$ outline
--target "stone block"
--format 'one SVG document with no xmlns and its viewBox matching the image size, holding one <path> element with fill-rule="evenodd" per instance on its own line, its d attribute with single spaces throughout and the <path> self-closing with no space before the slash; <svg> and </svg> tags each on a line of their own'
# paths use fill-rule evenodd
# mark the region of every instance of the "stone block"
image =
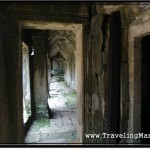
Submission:
<svg viewBox="0 0 150 150">
<path fill-rule="evenodd" d="M 70 112 L 69 115 L 69 117 L 73 125 L 76 125 L 77 123 L 77 116 L 75 112 Z"/>
<path fill-rule="evenodd" d="M 53 139 L 52 135 L 51 135 L 47 133 L 41 133 L 40 136 L 40 141 L 50 140 Z"/>
<path fill-rule="evenodd" d="M 25 143 L 37 143 L 39 141 L 40 137 L 40 133 L 33 133 L 35 134 L 30 134 L 26 136 L 25 141 Z"/>
<path fill-rule="evenodd" d="M 55 104 L 57 108 L 61 107 L 61 108 L 65 107 L 65 103 L 62 101 L 56 101 Z"/>
<path fill-rule="evenodd" d="M 62 117 L 68 116 L 68 112 L 66 111 L 62 111 L 60 112 Z"/>
<path fill-rule="evenodd" d="M 71 125 L 72 123 L 70 118 L 68 117 L 70 116 L 63 116 L 62 119 L 63 125 Z"/>
<path fill-rule="evenodd" d="M 58 118 L 54 119 L 50 119 L 50 127 L 53 126 L 62 126 L 63 125 L 62 122 L 62 118 Z"/>
<path fill-rule="evenodd" d="M 60 112 L 59 111 L 56 111 L 52 112 L 53 119 L 56 118 L 60 118 L 62 116 Z"/>
</svg>

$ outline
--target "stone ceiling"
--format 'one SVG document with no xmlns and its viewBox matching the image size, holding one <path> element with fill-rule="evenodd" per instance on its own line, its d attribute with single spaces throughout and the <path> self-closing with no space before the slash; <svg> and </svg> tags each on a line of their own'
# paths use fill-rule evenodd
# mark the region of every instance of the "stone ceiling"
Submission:
<svg viewBox="0 0 150 150">
<path fill-rule="evenodd" d="M 52 31 L 48 31 L 47 37 L 48 49 L 48 56 L 50 59 L 53 58 L 59 53 L 63 56 L 64 59 L 68 59 L 70 56 L 70 55 L 74 54 L 76 48 L 75 33 L 73 31 L 65 30 L 50 30 Z"/>
</svg>

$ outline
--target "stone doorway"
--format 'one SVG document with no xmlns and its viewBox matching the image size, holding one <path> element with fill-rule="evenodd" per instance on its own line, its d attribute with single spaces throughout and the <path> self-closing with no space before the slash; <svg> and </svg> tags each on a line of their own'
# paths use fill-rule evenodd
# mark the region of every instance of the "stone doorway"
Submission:
<svg viewBox="0 0 150 150">
<path fill-rule="evenodd" d="M 83 37 L 82 31 L 83 33 L 82 24 L 75 24 L 71 25 L 66 28 L 63 24 L 56 23 L 55 26 L 56 24 L 55 28 L 53 23 L 48 23 L 47 21 L 47 24 L 40 22 L 40 26 L 39 23 L 31 22 L 25 22 L 21 21 L 22 29 L 42 30 L 47 31 L 52 29 L 52 30 L 56 29 L 54 30 L 73 30 L 76 34 L 76 44 L 76 51 L 74 52 L 75 58 L 75 68 L 75 72 L 70 74 L 67 71 L 66 74 L 68 73 L 68 77 L 64 78 L 70 85 L 72 89 L 70 90 L 66 91 L 69 93 L 69 91 L 70 91 L 73 96 L 76 97 L 76 104 L 75 103 L 74 101 L 73 107 L 76 105 L 77 107 L 77 113 L 76 110 L 72 111 L 73 116 L 75 115 L 77 118 L 76 124 L 77 128 L 75 129 L 77 129 L 76 133 L 71 134 L 74 136 L 75 136 L 76 142 L 82 142 L 82 137 L 83 133 L 82 129 L 83 123 L 83 101 L 84 97 L 83 88 L 83 44 Z M 34 105 L 34 109 L 33 110 L 35 118 L 33 116 L 33 119 L 37 119 L 37 112 L 36 107 L 37 109 L 38 104 L 36 100 L 37 97 L 36 97 L 35 93 L 38 93 L 37 89 L 39 89 L 39 93 L 40 91 L 41 93 L 40 88 L 44 88 L 42 87 L 36 89 L 35 88 L 35 83 L 38 84 L 35 81 L 35 79 L 34 71 L 32 73 L 33 84 L 32 88 L 34 97 L 32 101 L 33 101 Z M 57 79 L 53 77 L 53 78 L 48 75 L 50 75 L 49 72 L 48 67 L 49 69 L 49 63 L 45 63 L 46 71 L 44 74 L 44 80 L 48 81 L 47 82 L 45 85 L 47 84 L 47 93 L 45 89 L 45 94 L 43 91 L 44 96 L 47 96 L 47 100 L 50 95 L 49 92 L 49 81 L 53 81 Z M 32 47 L 31 45 L 31 54 L 34 50 L 34 54 L 33 59 L 36 55 L 36 49 L 38 49 L 38 47 Z M 55 113 L 50 110 L 51 117 L 54 116 L 56 117 L 58 114 Z M 32 142 L 35 143 L 39 141 L 38 136 L 39 138 L 38 133 L 36 137 L 35 135 L 36 140 Z M 73 80 L 69 77 L 71 76 L 71 78 L 74 74 L 75 77 L 75 81 L 73 82 L 69 82 Z M 48 61 L 47 56 L 47 52 L 45 56 L 45 54 L 43 55 L 45 58 L 45 62 Z M 43 119 L 39 117 L 38 116 L 39 122 L 39 123 L 43 122 Z M 44 124 L 48 121 L 44 116 Z M 70 119 L 72 121 L 69 123 L 73 124 L 75 123 L 74 120 Z M 59 139 L 56 143 L 61 143 L 61 139 L 59 142 Z M 67 63 L 65 67 L 69 67 L 69 63 L 68 65 Z M 65 117 L 69 117 L 70 113 L 67 112 L 68 116 Z M 39 76 L 36 72 L 36 78 Z M 36 36 L 37 43 L 38 36 Z M 68 106 L 70 102 L 68 100 Z M 47 134 L 43 136 L 49 136 Z M 51 141 L 45 141 L 46 143 Z M 52 143 L 55 143 L 52 139 Z M 33 125 L 36 124 L 35 121 Z M 59 61 L 59 65 L 61 65 L 60 63 Z M 44 107 L 47 105 L 43 105 Z M 45 101 L 44 104 L 46 104 Z M 62 116 L 64 115 L 62 114 L 61 114 Z M 31 66 L 33 65 L 32 63 Z M 43 67 L 44 69 L 44 64 Z"/>
<path fill-rule="evenodd" d="M 145 97 L 142 97 L 142 93 L 144 89 L 146 93 L 147 91 L 144 86 L 146 86 L 143 79 L 149 74 L 148 70 L 145 68 L 148 66 L 145 55 L 149 54 L 146 52 L 148 47 L 148 45 L 146 44 L 149 39 L 150 28 L 150 24 L 149 11 L 147 11 L 138 16 L 134 23 L 130 24 L 128 33 L 129 33 L 128 37 L 129 37 L 128 41 L 129 47 L 128 51 L 129 69 L 129 102 L 130 100 L 129 107 L 129 112 L 128 131 L 130 133 L 135 133 L 133 134 L 141 133 L 144 124 L 142 125 L 142 117 L 144 117 L 145 119 L 144 112 L 145 111 L 141 112 L 143 108 L 140 106 L 144 104 L 142 100 Z M 141 139 L 129 139 L 129 143 L 141 143 Z M 142 68 L 142 62 L 145 61 L 146 66 Z M 143 123 L 147 120 L 149 119 L 147 117 L 146 119 Z M 145 94 L 146 98 L 148 93 Z M 144 21 L 139 21 L 140 19 Z M 143 126 L 142 128 L 141 125 Z"/>
</svg>

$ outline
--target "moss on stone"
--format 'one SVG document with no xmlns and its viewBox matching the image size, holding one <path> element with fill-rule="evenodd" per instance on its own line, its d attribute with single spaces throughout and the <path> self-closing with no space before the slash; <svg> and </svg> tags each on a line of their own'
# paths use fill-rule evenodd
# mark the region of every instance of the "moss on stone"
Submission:
<svg viewBox="0 0 150 150">
<path fill-rule="evenodd" d="M 77 102 L 76 103 L 76 98 L 74 97 L 67 96 L 66 100 L 67 99 L 65 102 L 65 104 L 66 104 L 68 108 L 76 108 Z"/>
<path fill-rule="evenodd" d="M 74 91 L 70 93 L 65 93 L 64 96 L 76 97 L 76 92 Z"/>
<path fill-rule="evenodd" d="M 38 118 L 40 119 L 36 120 L 36 124 L 41 128 L 42 127 L 47 127 L 49 124 L 49 119 L 43 118 Z"/>
</svg>

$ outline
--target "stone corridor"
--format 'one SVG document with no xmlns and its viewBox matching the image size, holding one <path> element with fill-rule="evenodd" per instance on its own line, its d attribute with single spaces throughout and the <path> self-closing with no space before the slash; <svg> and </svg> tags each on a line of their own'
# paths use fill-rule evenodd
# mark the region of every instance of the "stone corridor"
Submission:
<svg viewBox="0 0 150 150">
<path fill-rule="evenodd" d="M 49 86 L 50 92 L 50 98 L 48 99 L 48 103 L 51 110 L 51 115 L 52 113 L 51 119 L 41 118 L 38 119 L 34 121 L 25 139 L 25 143 L 58 143 L 67 143 L 76 143 L 76 133 L 77 135 L 76 122 L 77 118 L 76 117 L 76 95 L 75 91 L 70 88 L 64 81 L 62 76 L 57 76 L 57 75 L 52 77 L 50 87 Z"/>
</svg>

